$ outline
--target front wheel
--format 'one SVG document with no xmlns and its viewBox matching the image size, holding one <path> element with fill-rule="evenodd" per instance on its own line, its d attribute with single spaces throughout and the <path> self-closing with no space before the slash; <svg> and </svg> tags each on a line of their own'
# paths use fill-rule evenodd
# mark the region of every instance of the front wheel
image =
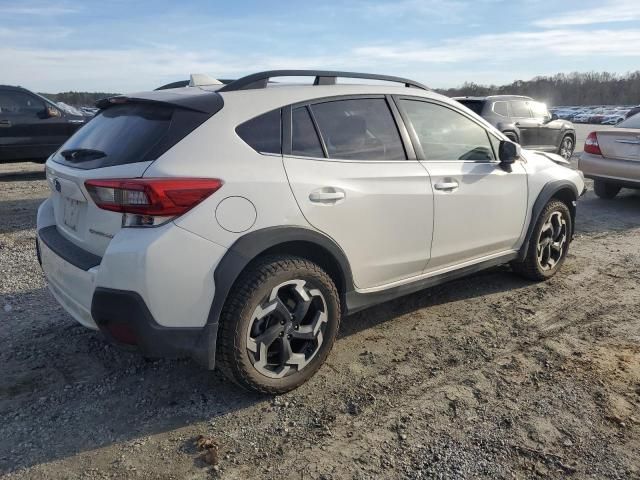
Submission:
<svg viewBox="0 0 640 480">
<path fill-rule="evenodd" d="M 545 207 L 539 217 L 534 228 L 524 260 L 519 262 L 512 262 L 512 268 L 521 275 L 532 280 L 545 280 L 552 277 L 559 269 L 564 262 L 568 251 L 572 229 L 572 218 L 568 207 L 565 203 L 558 200 L 552 200 Z"/>
<path fill-rule="evenodd" d="M 562 156 L 566 160 L 570 160 L 572 156 L 574 151 L 575 145 L 572 135 L 565 135 L 562 140 L 558 150 L 558 154 Z"/>
<path fill-rule="evenodd" d="M 241 275 L 227 301 L 221 315 L 217 346 L 217 363 L 227 377 L 246 389 L 271 394 L 285 393 L 305 383 L 323 364 L 333 345 L 340 323 L 340 301 L 335 285 L 327 273 L 314 263 L 302 258 L 290 256 L 270 256 L 260 260 Z"/>
</svg>

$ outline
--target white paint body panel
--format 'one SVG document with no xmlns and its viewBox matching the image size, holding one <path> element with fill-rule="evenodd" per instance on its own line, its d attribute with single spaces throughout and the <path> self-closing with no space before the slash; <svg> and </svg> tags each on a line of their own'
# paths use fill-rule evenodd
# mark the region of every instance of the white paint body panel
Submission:
<svg viewBox="0 0 640 480">
<path fill-rule="evenodd" d="M 425 268 L 429 255 L 433 226 L 433 197 L 428 174 L 418 161 L 391 161 L 387 162 L 357 161 L 337 161 L 291 157 L 284 160 L 287 175 L 299 206 L 308 222 L 335 240 L 343 249 L 350 261 L 355 285 L 360 288 L 369 288 L 420 274 Z M 311 193 L 322 189 L 332 189 L 344 192 L 345 199 L 335 202 L 315 202 L 310 199 Z"/>
</svg>

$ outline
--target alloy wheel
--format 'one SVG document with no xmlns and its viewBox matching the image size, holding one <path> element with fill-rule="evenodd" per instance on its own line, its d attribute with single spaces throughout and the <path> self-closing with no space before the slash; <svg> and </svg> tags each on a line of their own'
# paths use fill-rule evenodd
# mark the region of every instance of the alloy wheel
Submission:
<svg viewBox="0 0 640 480">
<path fill-rule="evenodd" d="M 563 139 L 560 150 L 560 155 L 567 160 L 571 160 L 570 159 L 573 154 L 573 140 L 568 136 Z"/>
<path fill-rule="evenodd" d="M 544 271 L 552 270 L 560 262 L 563 257 L 567 242 L 568 236 L 567 224 L 561 212 L 556 211 L 551 213 L 548 219 L 542 226 L 538 240 L 537 247 L 537 257 L 540 268 Z"/>
<path fill-rule="evenodd" d="M 247 333 L 247 351 L 252 364 L 261 374 L 271 378 L 281 378 L 301 370 L 316 356 L 323 342 L 323 335 L 327 322 L 327 304 L 320 290 L 311 287 L 303 280 L 291 280 L 275 286 L 265 300 L 254 309 Z"/>
</svg>

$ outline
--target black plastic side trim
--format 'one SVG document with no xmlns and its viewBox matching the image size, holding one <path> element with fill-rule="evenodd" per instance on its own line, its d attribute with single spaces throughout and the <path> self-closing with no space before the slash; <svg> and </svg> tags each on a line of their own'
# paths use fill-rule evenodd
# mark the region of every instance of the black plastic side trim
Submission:
<svg viewBox="0 0 640 480">
<path fill-rule="evenodd" d="M 606 177 L 588 174 L 586 173 L 583 175 L 587 178 L 594 180 L 598 180 L 603 181 L 608 183 L 622 186 L 624 188 L 636 189 L 640 189 L 640 181 L 625 180 L 621 180 L 613 178 Z"/>
<path fill-rule="evenodd" d="M 511 253 L 503 256 L 466 267 L 451 271 L 435 276 L 426 278 L 396 287 L 373 293 L 360 293 L 356 291 L 347 292 L 346 296 L 347 314 L 352 314 L 361 310 L 431 287 L 459 278 L 493 267 L 507 263 L 513 260 L 517 257 L 517 253 Z"/>
<path fill-rule="evenodd" d="M 576 187 L 572 182 L 565 180 L 556 180 L 548 183 L 543 187 L 536 200 L 533 206 L 531 218 L 523 244 L 520 249 L 518 256 L 518 260 L 522 261 L 525 257 L 529 247 L 529 243 L 536 223 L 542 211 L 551 198 L 560 191 L 568 188 L 574 193 L 574 201 L 578 199 L 580 195 Z M 575 210 L 572 210 L 573 215 L 572 222 L 572 230 L 570 234 L 571 239 L 575 230 Z"/>
<path fill-rule="evenodd" d="M 352 272 L 346 256 L 340 247 L 329 237 L 309 228 L 303 227 L 281 226 L 283 227 L 271 227 L 255 231 L 247 234 L 238 239 L 229 249 L 217 266 L 214 273 L 215 293 L 207 323 L 217 325 L 223 306 L 234 283 L 244 268 L 259 255 L 273 247 L 291 242 L 304 242 L 318 246 L 328 252 L 340 267 L 342 277 L 341 281 L 347 291 L 353 290 Z"/>
<path fill-rule="evenodd" d="M 137 292 L 97 287 L 92 298 L 91 313 L 94 320 L 107 339 L 114 343 L 119 344 L 109 333 L 106 327 L 110 324 L 127 324 L 135 333 L 137 344 L 134 348 L 138 350 L 147 356 L 157 358 L 165 358 L 190 357 L 207 368 L 212 369 L 214 365 L 216 336 L 214 329 L 209 326 L 201 327 L 167 327 L 159 325 L 155 320 L 141 296 Z"/>
<path fill-rule="evenodd" d="M 50 249 L 59 256 L 76 267 L 86 271 L 100 264 L 102 258 L 87 251 L 77 246 L 68 240 L 59 233 L 55 224 L 38 230 L 38 235 L 41 241 Z"/>
</svg>

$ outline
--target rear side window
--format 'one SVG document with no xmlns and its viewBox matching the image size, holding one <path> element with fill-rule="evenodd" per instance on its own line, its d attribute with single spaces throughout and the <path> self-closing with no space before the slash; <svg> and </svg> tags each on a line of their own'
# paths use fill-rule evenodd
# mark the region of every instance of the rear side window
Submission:
<svg viewBox="0 0 640 480">
<path fill-rule="evenodd" d="M 482 113 L 484 106 L 485 102 L 480 100 L 458 100 L 461 104 L 468 108 L 478 115 L 482 115 Z"/>
<path fill-rule="evenodd" d="M 57 151 L 53 158 L 55 162 L 81 169 L 92 169 L 155 160 L 212 115 L 158 104 L 127 103 L 111 106 L 103 110 L 80 129 Z"/>
<path fill-rule="evenodd" d="M 319 157 L 324 157 L 324 153 L 317 133 L 307 107 L 293 109 L 292 116 L 292 155 L 298 156 Z"/>
<path fill-rule="evenodd" d="M 427 102 L 402 99 L 400 102 L 413 126 L 423 151 L 426 160 L 441 161 L 461 160 L 478 161 L 490 161 L 496 159 L 487 133 L 485 129 L 465 116 L 449 108 Z"/>
<path fill-rule="evenodd" d="M 504 117 L 508 117 L 509 116 L 508 107 L 508 102 L 504 101 L 496 101 L 493 105 L 493 110 L 496 114 Z"/>
<path fill-rule="evenodd" d="M 277 109 L 266 113 L 245 122 L 236 128 L 236 132 L 240 138 L 258 152 L 263 153 L 281 154 L 281 110 Z"/>
<path fill-rule="evenodd" d="M 354 99 L 334 101 L 312 105 L 311 108 L 326 146 L 329 158 L 355 160 L 401 160 L 406 159 L 404 148 L 396 125 L 385 99 L 381 98 L 372 99 Z"/>
<path fill-rule="evenodd" d="M 520 118 L 530 118 L 530 113 L 528 103 L 530 102 L 522 101 L 511 101 L 510 104 L 513 117 Z"/>
</svg>

